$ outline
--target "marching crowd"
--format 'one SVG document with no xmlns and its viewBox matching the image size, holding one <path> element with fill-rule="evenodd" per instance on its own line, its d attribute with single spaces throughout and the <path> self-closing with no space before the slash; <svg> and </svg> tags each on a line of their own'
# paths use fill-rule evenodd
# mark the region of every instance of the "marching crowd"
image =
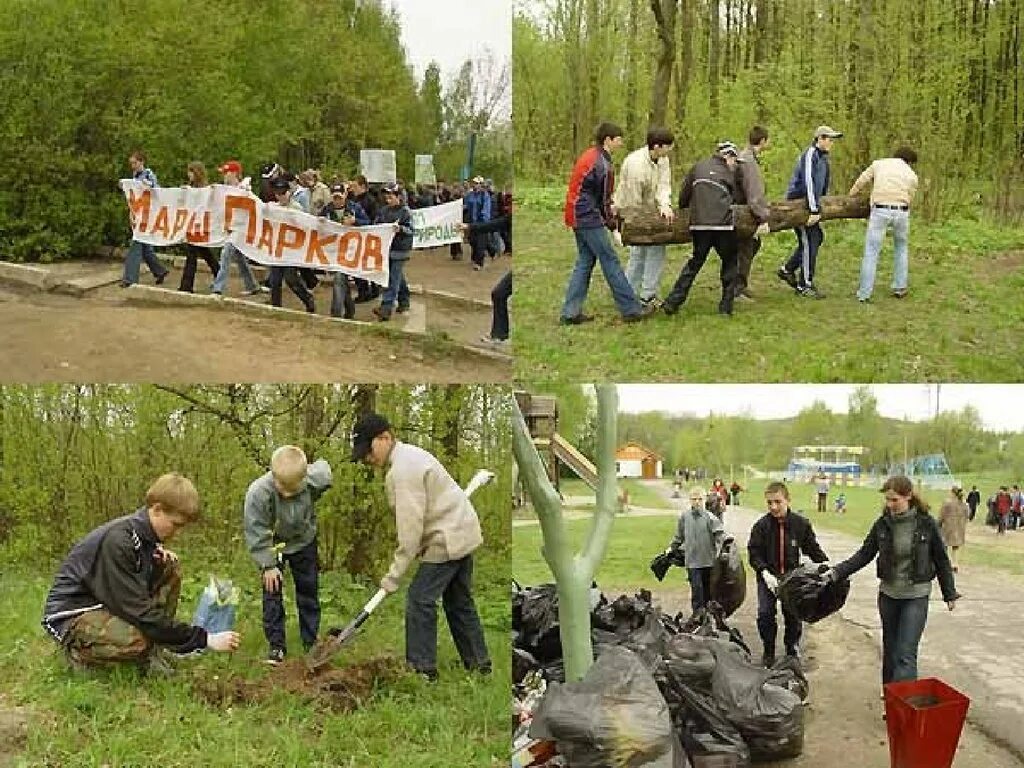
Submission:
<svg viewBox="0 0 1024 768">
<path fill-rule="evenodd" d="M 721 260 L 719 314 L 732 315 L 735 300 L 754 301 L 749 285 L 751 266 L 769 226 L 770 212 L 758 158 L 769 146 L 769 132 L 762 126 L 752 127 L 744 150 L 729 140 L 719 142 L 711 156 L 696 163 L 687 173 L 678 197 L 679 209 L 689 209 L 689 228 L 694 250 L 663 301 L 657 295 L 666 256 L 666 245 L 631 245 L 627 267 L 623 270 L 609 231 L 615 232 L 617 243 L 619 223 L 640 211 L 660 216 L 670 226 L 677 214 L 672 206 L 670 155 L 674 145 L 673 132 L 657 127 L 648 131 L 646 144 L 626 156 L 617 179 L 611 155 L 623 145 L 623 130 L 608 121 L 597 128 L 594 144 L 580 155 L 570 175 L 563 220 L 574 232 L 579 253 L 567 287 L 559 323 L 574 326 L 594 319 L 583 311 L 593 269 L 599 263 L 624 322 L 643 320 L 661 308 L 667 316 L 676 314 L 684 303 L 712 248 Z M 908 292 L 908 244 L 909 210 L 919 183 L 913 168 L 918 156 L 912 148 L 902 145 L 889 157 L 875 161 L 861 173 L 847 194 L 858 197 L 870 190 L 870 213 L 856 298 L 863 304 L 871 300 L 879 254 L 886 231 L 892 228 L 895 244 L 895 262 L 891 293 L 902 299 Z M 844 134 L 822 124 L 797 159 L 784 197 L 805 202 L 809 213 L 805 223 L 795 226 L 796 248 L 775 274 L 804 298 L 825 298 L 815 281 L 819 251 L 824 240 L 822 198 L 829 193 L 831 178 L 829 157 L 835 141 Z M 740 235 L 733 205 L 747 205 L 757 227 L 752 233 Z"/>
<path fill-rule="evenodd" d="M 404 270 L 413 250 L 412 210 L 463 200 L 462 230 L 470 245 L 472 269 L 479 271 L 503 253 L 511 255 L 512 194 L 507 189 L 496 191 L 492 182 L 479 176 L 464 184 L 410 185 L 401 182 L 371 185 L 363 174 L 347 181 L 335 176 L 327 184 L 319 171 L 310 168 L 295 175 L 275 162 L 261 166 L 258 184 L 245 176 L 238 160 L 228 160 L 216 167 L 223 183 L 257 195 L 263 202 L 312 214 L 350 227 L 389 223 L 396 230 L 389 256 L 389 284 L 383 288 L 369 281 L 337 273 L 332 278 L 331 316 L 353 319 L 356 303 L 380 300 L 373 312 L 380 321 L 388 321 L 393 314 L 408 311 L 410 299 Z M 320 282 L 315 269 L 272 266 L 263 285 L 257 281 L 247 258 L 233 245 L 227 242 L 217 259 L 209 248 L 187 243 L 186 258 L 179 291 L 193 292 L 198 261 L 206 263 L 213 277 L 210 293 L 224 295 L 232 263 L 237 264 L 246 296 L 254 296 L 268 290 L 272 306 L 282 306 L 282 288 L 286 284 L 309 313 L 316 313 L 313 291 Z M 138 282 L 143 261 L 150 270 L 157 285 L 162 285 L 170 270 L 156 258 L 154 246 L 133 240 L 126 255 L 121 283 L 124 288 Z M 511 294 L 511 272 L 510 268 L 492 290 L 493 312 L 492 330 L 480 341 L 499 348 L 507 344 L 509 332 L 508 301 Z M 134 179 L 153 189 L 159 186 L 155 173 L 147 167 L 145 153 L 135 150 L 128 159 Z M 187 186 L 194 188 L 210 186 L 204 163 L 196 161 L 187 164 Z M 450 244 L 451 259 L 462 260 L 462 242 Z"/>
</svg>

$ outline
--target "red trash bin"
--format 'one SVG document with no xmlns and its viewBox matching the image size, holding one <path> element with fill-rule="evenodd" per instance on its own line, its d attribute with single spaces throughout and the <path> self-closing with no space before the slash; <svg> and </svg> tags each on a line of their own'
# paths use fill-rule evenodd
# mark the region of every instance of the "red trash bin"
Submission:
<svg viewBox="0 0 1024 768">
<path fill-rule="evenodd" d="M 970 701 L 968 697 L 936 678 L 925 678 L 920 680 L 896 682 L 884 685 L 885 708 L 889 742 L 891 768 L 951 768 Z"/>
</svg>

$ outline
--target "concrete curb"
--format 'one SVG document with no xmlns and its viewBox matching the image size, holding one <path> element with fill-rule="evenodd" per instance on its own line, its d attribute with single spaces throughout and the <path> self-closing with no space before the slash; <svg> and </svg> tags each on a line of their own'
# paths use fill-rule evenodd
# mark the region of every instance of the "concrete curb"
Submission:
<svg viewBox="0 0 1024 768">
<path fill-rule="evenodd" d="M 50 273 L 45 269 L 31 265 L 0 261 L 0 280 L 40 290 L 49 290 Z"/>
<path fill-rule="evenodd" d="M 425 332 L 408 331 L 403 328 L 385 327 L 381 323 L 345 319 L 307 313 L 301 310 L 277 307 L 229 297 L 219 297 L 207 294 L 193 294 L 166 289 L 161 287 L 136 284 L 124 289 L 125 299 L 129 302 L 142 305 L 169 305 L 238 310 L 246 314 L 300 321 L 309 324 L 337 324 L 366 329 L 385 335 L 397 335 L 420 342 L 429 338 Z M 473 355 L 498 361 L 512 363 L 513 357 L 496 351 L 450 341 L 442 341 L 444 346 L 456 348 Z"/>
</svg>

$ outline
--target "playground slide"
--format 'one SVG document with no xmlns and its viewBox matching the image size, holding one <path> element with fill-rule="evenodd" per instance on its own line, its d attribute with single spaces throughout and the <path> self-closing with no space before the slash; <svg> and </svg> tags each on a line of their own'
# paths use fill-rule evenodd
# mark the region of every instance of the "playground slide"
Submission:
<svg viewBox="0 0 1024 768">
<path fill-rule="evenodd" d="M 598 476 L 596 468 L 590 461 L 559 434 L 553 433 L 551 437 L 551 447 L 556 458 L 568 466 L 582 480 L 595 491 L 598 483 Z"/>
</svg>

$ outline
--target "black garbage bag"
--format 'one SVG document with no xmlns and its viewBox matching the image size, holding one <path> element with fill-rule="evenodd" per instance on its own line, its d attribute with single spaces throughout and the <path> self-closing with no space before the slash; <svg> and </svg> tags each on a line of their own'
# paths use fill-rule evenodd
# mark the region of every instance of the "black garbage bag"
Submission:
<svg viewBox="0 0 1024 768">
<path fill-rule="evenodd" d="M 606 647 L 582 681 L 568 684 L 551 684 L 535 713 L 529 732 L 531 738 L 552 739 L 557 742 L 558 751 L 573 768 L 677 768 L 684 765 L 683 755 L 676 753 L 669 709 L 653 678 L 636 655 L 622 647 Z"/>
<path fill-rule="evenodd" d="M 671 668 L 666 668 L 663 690 L 664 698 L 668 701 L 673 720 L 673 724 L 685 748 L 691 757 L 718 755 L 728 755 L 734 757 L 737 768 L 745 768 L 750 763 L 750 752 L 739 731 L 729 721 L 710 693 L 703 692 L 685 682 Z"/>
<path fill-rule="evenodd" d="M 518 647 L 533 655 L 542 665 L 561 658 L 560 628 L 558 614 L 557 590 L 555 584 L 544 584 L 539 586 L 523 590 L 519 626 L 513 620 L 513 626 L 520 634 Z"/>
<path fill-rule="evenodd" d="M 783 576 L 779 583 L 778 596 L 784 607 L 805 622 L 814 623 L 836 612 L 844 605 L 850 590 L 850 580 L 831 581 L 825 577 L 830 567 L 823 564 L 804 564 Z"/>
<path fill-rule="evenodd" d="M 715 702 L 720 706 L 729 722 L 737 728 L 749 748 L 752 763 L 786 759 L 798 756 L 802 752 L 804 731 L 803 708 L 799 696 L 784 688 L 768 683 L 769 671 L 755 665 L 733 652 L 720 647 L 713 647 L 716 664 L 712 679 L 712 690 Z"/>
<path fill-rule="evenodd" d="M 690 634 L 727 639 L 746 652 L 748 658 L 750 658 L 750 648 L 745 642 L 739 629 L 728 625 L 724 617 L 724 611 L 715 601 L 711 601 L 705 606 L 699 609 L 684 621 L 679 621 L 680 631 Z"/>
<path fill-rule="evenodd" d="M 710 581 L 711 598 L 723 608 L 725 618 L 731 615 L 743 604 L 746 593 L 746 573 L 738 546 L 734 538 L 729 537 L 724 540 L 720 553 L 713 562 Z"/>
<path fill-rule="evenodd" d="M 512 659 L 513 683 L 517 685 L 522 683 L 526 676 L 529 672 L 540 668 L 540 664 L 530 653 L 519 648 L 512 648 Z"/>
<path fill-rule="evenodd" d="M 669 551 L 660 553 L 651 560 L 650 569 L 654 574 L 658 581 L 662 581 L 670 567 L 675 566 L 685 569 L 685 551 L 680 547 L 671 547 Z"/>
<path fill-rule="evenodd" d="M 787 655 L 780 658 L 774 663 L 769 671 L 767 682 L 789 690 L 799 696 L 802 702 L 807 699 L 809 691 L 809 683 L 803 671 L 802 665 L 796 657 Z"/>
</svg>

